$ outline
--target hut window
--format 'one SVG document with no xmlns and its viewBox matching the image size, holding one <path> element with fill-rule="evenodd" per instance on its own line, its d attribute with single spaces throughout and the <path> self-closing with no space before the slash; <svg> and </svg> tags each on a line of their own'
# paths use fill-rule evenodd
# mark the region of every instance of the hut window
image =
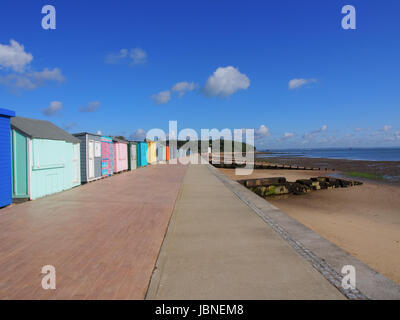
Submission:
<svg viewBox="0 0 400 320">
<path fill-rule="evenodd" d="M 101 157 L 101 143 L 97 141 L 95 143 L 95 157 Z"/>
<path fill-rule="evenodd" d="M 36 139 L 32 139 L 32 153 L 33 169 L 48 169 L 53 168 L 64 167 L 65 163 L 65 142 L 56 140 Z"/>
</svg>

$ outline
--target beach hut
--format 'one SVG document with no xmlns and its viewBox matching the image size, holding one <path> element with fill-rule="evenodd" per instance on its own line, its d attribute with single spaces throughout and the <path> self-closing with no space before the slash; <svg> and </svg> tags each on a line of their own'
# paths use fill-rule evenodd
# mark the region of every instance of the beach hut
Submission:
<svg viewBox="0 0 400 320">
<path fill-rule="evenodd" d="M 170 146 L 170 154 L 174 155 L 173 156 L 173 158 L 178 158 L 178 150 L 177 146 Z"/>
<path fill-rule="evenodd" d="M 162 144 L 162 161 L 166 161 L 167 159 L 166 155 L 167 153 L 167 148 L 165 140 Z"/>
<path fill-rule="evenodd" d="M 80 140 L 80 148 L 81 170 L 81 181 L 86 183 L 100 178 L 102 177 L 102 146 L 101 135 L 93 134 L 85 132 L 77 133 L 72 135 Z"/>
<path fill-rule="evenodd" d="M 166 161 L 168 161 L 170 159 L 169 146 L 166 146 Z"/>
<path fill-rule="evenodd" d="M 169 143 L 168 150 L 169 155 L 169 159 L 174 159 L 178 158 L 178 149 L 176 143 L 174 145 L 173 143 Z"/>
<path fill-rule="evenodd" d="M 114 152 L 114 173 L 122 172 L 123 171 L 128 170 L 128 141 L 115 137 L 113 138 Z"/>
<path fill-rule="evenodd" d="M 12 203 L 12 178 L 11 174 L 12 170 L 11 156 L 10 129 L 10 118 L 14 117 L 15 113 L 10 110 L 0 108 L 0 207 L 6 206 Z"/>
<path fill-rule="evenodd" d="M 147 158 L 148 164 L 155 164 L 157 161 L 157 147 L 156 142 L 151 141 L 147 141 Z"/>
<path fill-rule="evenodd" d="M 137 167 L 138 150 L 137 149 L 138 143 L 133 141 L 129 141 L 128 150 L 128 169 L 131 170 L 135 170 Z"/>
<path fill-rule="evenodd" d="M 101 159 L 102 176 L 104 177 L 112 175 L 114 171 L 114 152 L 113 141 L 111 137 L 103 136 L 101 138 Z"/>
<path fill-rule="evenodd" d="M 166 159 L 166 142 L 164 141 L 157 141 L 156 144 L 156 158 L 158 162 L 167 160 Z"/>
<path fill-rule="evenodd" d="M 66 132 L 49 121 L 44 121 L 19 117 L 15 117 L 11 119 L 11 129 L 13 194 L 13 198 L 27 198 L 32 200 L 68 189 L 81 184 L 80 163 L 80 140 Z"/>
<path fill-rule="evenodd" d="M 143 167 L 148 165 L 147 158 L 147 143 L 145 142 L 138 142 L 137 147 L 137 166 L 139 167 Z"/>
<path fill-rule="evenodd" d="M 157 162 L 162 160 L 161 149 L 160 151 L 161 147 L 159 142 L 156 142 L 156 156 Z"/>
</svg>

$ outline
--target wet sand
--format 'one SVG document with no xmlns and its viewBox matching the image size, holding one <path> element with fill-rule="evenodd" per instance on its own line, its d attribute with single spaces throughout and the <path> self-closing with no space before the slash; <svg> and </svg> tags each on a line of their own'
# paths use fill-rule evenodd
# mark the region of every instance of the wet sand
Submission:
<svg viewBox="0 0 400 320">
<path fill-rule="evenodd" d="M 395 282 L 400 285 L 400 186 L 365 181 L 364 185 L 347 188 L 314 191 L 309 194 L 297 196 L 293 195 L 280 199 L 268 199 L 268 201 L 292 217 L 337 245 Z M 235 176 L 235 169 L 219 169 L 225 174 L 233 179 L 238 180 L 248 178 L 255 178 L 281 176 L 286 177 L 289 182 L 297 179 L 314 177 L 325 174 L 325 172 L 294 170 L 255 170 L 251 176 Z"/>
<path fill-rule="evenodd" d="M 256 162 L 265 162 L 277 164 L 294 165 L 305 167 L 314 167 L 334 169 L 343 173 L 350 172 L 357 172 L 375 175 L 382 178 L 377 181 L 395 184 L 400 186 L 400 161 L 370 161 L 352 160 L 338 159 L 316 158 L 287 157 L 267 158 L 262 158 L 262 154 L 260 153 L 256 155 Z"/>
</svg>

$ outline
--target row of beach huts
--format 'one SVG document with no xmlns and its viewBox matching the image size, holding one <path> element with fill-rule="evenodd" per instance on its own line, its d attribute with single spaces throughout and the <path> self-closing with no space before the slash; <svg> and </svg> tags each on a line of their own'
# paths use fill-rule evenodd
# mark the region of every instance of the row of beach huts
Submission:
<svg viewBox="0 0 400 320">
<path fill-rule="evenodd" d="M 169 146 L 166 141 L 130 141 L 119 138 L 84 132 L 72 135 L 48 121 L 17 117 L 13 111 L 0 108 L 0 208 L 9 205 L 15 200 L 31 199 L 31 200 L 72 188 L 76 186 L 121 172 L 169 160 L 178 157 L 178 149 L 174 146 Z"/>
</svg>

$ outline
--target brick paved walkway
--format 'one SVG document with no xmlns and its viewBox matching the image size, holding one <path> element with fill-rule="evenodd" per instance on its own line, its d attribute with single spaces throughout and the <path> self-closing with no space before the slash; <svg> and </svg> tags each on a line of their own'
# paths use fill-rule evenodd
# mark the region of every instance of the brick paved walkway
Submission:
<svg viewBox="0 0 400 320">
<path fill-rule="evenodd" d="M 156 165 L 120 174 L 31 202 L 15 205 L 0 210 L 0 299 L 143 299 L 146 291 L 186 168 L 181 165 Z M 56 269 L 57 290 L 44 290 L 41 286 L 42 275 L 41 270 L 44 265 L 53 265 Z"/>
</svg>

